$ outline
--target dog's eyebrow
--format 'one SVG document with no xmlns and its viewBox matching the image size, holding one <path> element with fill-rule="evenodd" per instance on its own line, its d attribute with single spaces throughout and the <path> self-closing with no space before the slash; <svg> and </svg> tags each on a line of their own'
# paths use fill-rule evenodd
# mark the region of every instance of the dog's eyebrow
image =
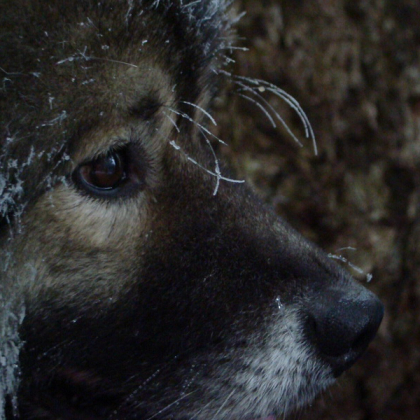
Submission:
<svg viewBox="0 0 420 420">
<path fill-rule="evenodd" d="M 152 118 L 161 107 L 162 105 L 161 101 L 159 101 L 156 95 L 148 95 L 135 100 L 128 108 L 128 112 L 130 116 L 136 118 L 144 120 L 148 120 Z"/>
</svg>

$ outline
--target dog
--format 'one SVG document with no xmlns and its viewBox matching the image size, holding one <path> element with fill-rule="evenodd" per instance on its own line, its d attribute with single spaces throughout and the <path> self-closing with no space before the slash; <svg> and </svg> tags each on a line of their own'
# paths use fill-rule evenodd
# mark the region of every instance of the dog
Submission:
<svg viewBox="0 0 420 420">
<path fill-rule="evenodd" d="M 215 122 L 210 112 L 233 38 L 225 0 L 140 0 L 68 1 L 17 0 L 8 5 L 1 18 L 1 115 L 2 121 L 0 191 L 2 282 L 3 307 L 2 382 L 6 418 L 35 419 L 184 420 L 266 419 L 286 414 L 310 402 L 361 356 L 376 333 L 384 313 L 379 299 L 355 281 L 325 253 L 296 232 L 220 162 L 214 150 L 219 140 L 209 127 Z"/>
</svg>

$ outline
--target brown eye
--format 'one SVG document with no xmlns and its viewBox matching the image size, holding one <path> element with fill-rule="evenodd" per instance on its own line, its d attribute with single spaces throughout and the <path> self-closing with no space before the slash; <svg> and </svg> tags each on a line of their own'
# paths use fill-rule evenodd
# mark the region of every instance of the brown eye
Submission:
<svg viewBox="0 0 420 420">
<path fill-rule="evenodd" d="M 118 149 L 112 149 L 107 153 L 87 162 L 81 164 L 72 174 L 72 179 L 75 186 L 83 193 L 87 193 L 91 196 L 109 200 L 132 196 L 143 190 L 146 186 L 146 176 L 149 168 L 149 164 L 143 149 L 137 146 L 129 144 L 122 148 Z"/>
<path fill-rule="evenodd" d="M 85 183 L 89 186 L 101 190 L 111 190 L 116 188 L 125 180 L 127 176 L 125 168 L 125 164 L 123 156 L 119 153 L 114 151 L 109 153 L 105 156 L 100 157 L 90 162 L 83 165 L 79 168 L 79 173 L 82 180 Z"/>
</svg>

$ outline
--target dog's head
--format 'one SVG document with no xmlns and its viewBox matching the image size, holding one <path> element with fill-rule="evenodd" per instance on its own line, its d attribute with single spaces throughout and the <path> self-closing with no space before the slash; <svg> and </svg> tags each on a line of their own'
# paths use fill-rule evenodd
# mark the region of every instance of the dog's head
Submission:
<svg viewBox="0 0 420 420">
<path fill-rule="evenodd" d="M 3 282 L 11 291 L 11 279 L 24 298 L 26 314 L 19 332 L 24 343 L 20 358 L 22 373 L 18 397 L 22 418 L 54 419 L 261 418 L 285 412 L 306 403 L 356 361 L 375 334 L 384 312 L 377 298 L 358 284 L 328 256 L 298 234 L 221 165 L 212 148 L 218 140 L 209 129 L 214 119 L 208 112 L 225 50 L 229 45 L 229 24 L 222 2 L 136 1 L 77 2 L 32 0 L 12 3 L 3 17 L 4 80 L 2 110 L 2 217 L 4 264 Z"/>
</svg>

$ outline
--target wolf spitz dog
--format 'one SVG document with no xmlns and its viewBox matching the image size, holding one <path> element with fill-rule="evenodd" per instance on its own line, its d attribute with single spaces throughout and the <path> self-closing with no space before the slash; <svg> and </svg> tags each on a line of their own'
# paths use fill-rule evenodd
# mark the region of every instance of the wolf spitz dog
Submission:
<svg viewBox="0 0 420 420">
<path fill-rule="evenodd" d="M 2 330 L 1 376 L 5 415 L 9 419 L 154 419 L 195 420 L 262 419 L 285 414 L 309 402 L 358 359 L 376 333 L 384 312 L 381 303 L 322 251 L 293 230 L 220 163 L 213 147 L 219 140 L 209 128 L 215 122 L 209 111 L 232 38 L 225 0 L 49 0 L 19 0 L 3 3 L 0 19 L 1 127 L 0 177 Z"/>
</svg>

